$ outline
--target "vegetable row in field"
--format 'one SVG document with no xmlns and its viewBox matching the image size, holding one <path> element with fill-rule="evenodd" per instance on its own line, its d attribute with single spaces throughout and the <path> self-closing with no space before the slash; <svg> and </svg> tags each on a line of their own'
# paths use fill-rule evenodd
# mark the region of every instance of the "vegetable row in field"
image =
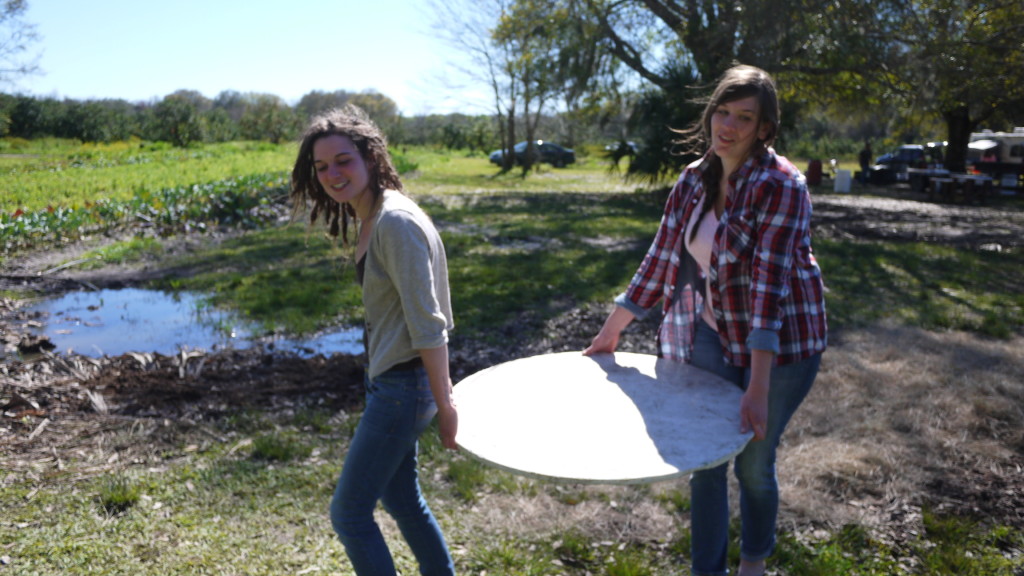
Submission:
<svg viewBox="0 0 1024 576">
<path fill-rule="evenodd" d="M 5 255 L 26 249 L 78 240 L 85 236 L 131 226 L 140 226 L 161 234 L 201 229 L 219 225 L 254 227 L 277 218 L 274 204 L 283 200 L 287 193 L 287 179 L 284 173 L 271 173 L 232 178 L 209 183 L 163 189 L 155 192 L 141 191 L 129 200 L 102 199 L 79 206 L 50 206 L 42 210 L 27 212 L 20 209 L 10 214 L 0 212 L 0 245 Z"/>
</svg>

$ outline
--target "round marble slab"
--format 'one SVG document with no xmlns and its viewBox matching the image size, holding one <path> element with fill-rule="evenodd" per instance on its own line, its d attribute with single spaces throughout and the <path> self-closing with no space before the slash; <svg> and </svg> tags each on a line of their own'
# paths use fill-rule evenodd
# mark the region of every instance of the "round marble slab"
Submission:
<svg viewBox="0 0 1024 576">
<path fill-rule="evenodd" d="M 637 484 L 666 480 L 726 462 L 741 451 L 754 434 L 740 432 L 739 407 L 742 390 L 715 375 L 688 365 L 643 354 L 621 352 L 587 357 L 576 351 L 530 357 L 500 364 L 467 377 L 453 388 L 459 415 L 458 445 L 473 457 L 507 471 L 541 479 L 579 483 L 610 484 Z"/>
</svg>

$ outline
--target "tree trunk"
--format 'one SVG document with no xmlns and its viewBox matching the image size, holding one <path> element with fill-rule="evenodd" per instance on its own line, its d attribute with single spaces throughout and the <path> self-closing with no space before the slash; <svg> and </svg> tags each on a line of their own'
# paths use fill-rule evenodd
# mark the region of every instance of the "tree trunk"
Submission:
<svg viewBox="0 0 1024 576">
<path fill-rule="evenodd" d="M 516 140 L 515 119 L 515 114 L 514 107 L 510 105 L 507 117 L 506 135 L 507 149 L 504 155 L 503 169 L 507 171 L 512 169 L 515 165 L 516 161 L 516 153 L 514 148 Z"/>
<path fill-rule="evenodd" d="M 947 124 L 948 138 L 945 161 L 945 167 L 952 172 L 962 173 L 966 171 L 967 150 L 971 135 L 977 123 L 971 121 L 968 106 L 960 106 L 954 109 L 944 112 L 943 116 Z"/>
</svg>

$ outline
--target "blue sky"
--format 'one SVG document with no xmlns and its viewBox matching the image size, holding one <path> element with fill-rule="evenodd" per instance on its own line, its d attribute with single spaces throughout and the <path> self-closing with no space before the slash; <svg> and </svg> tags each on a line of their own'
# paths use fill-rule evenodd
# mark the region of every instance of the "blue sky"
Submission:
<svg viewBox="0 0 1024 576">
<path fill-rule="evenodd" d="M 212 99 L 223 90 L 276 94 L 292 104 L 311 90 L 379 91 L 396 101 L 404 115 L 459 111 L 487 113 L 478 103 L 484 87 L 465 79 L 454 64 L 460 55 L 429 31 L 433 17 L 424 1 L 408 0 L 177 0 L 166 2 L 144 0 L 30 0 L 25 20 L 35 25 L 41 39 L 33 46 L 40 54 L 41 75 L 21 79 L 4 91 L 76 99 L 120 98 L 134 102 L 156 100 L 179 89 L 195 90 Z"/>
</svg>

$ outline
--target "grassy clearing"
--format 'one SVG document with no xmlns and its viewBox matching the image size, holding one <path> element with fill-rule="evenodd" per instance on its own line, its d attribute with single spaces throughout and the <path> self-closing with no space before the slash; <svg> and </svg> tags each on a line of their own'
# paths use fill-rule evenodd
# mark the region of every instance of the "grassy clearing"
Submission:
<svg viewBox="0 0 1024 576">
<path fill-rule="evenodd" d="M 185 149 L 173 148 L 165 144 L 137 141 L 106 144 L 84 144 L 70 141 L 50 140 L 28 142 L 0 139 L 0 172 L 4 179 L 4 194 L 0 199 L 0 213 L 33 212 L 51 207 L 80 207 L 104 198 L 110 201 L 128 201 L 144 190 L 152 194 L 161 190 L 260 174 L 287 175 L 298 151 L 295 143 L 237 142 L 204 145 Z M 622 191 L 621 181 L 606 178 L 607 167 L 597 158 L 581 158 L 577 164 L 565 169 L 554 169 L 547 165 L 539 166 L 525 179 L 519 169 L 504 175 L 484 157 L 444 152 L 424 147 L 413 147 L 394 152 L 395 165 L 406 172 L 406 184 L 414 193 L 439 194 L 502 190 L 527 192 L 552 191 Z"/>
<path fill-rule="evenodd" d="M 606 301 L 627 282 L 647 246 L 640 236 L 630 236 L 657 220 L 659 210 L 646 203 L 615 197 L 528 195 L 514 195 L 486 201 L 495 205 L 509 203 L 516 207 L 489 214 L 482 208 L 449 207 L 424 202 L 440 225 L 448 253 L 453 304 L 459 329 L 470 336 L 493 337 L 489 327 L 508 323 L 526 309 L 545 318 L 557 315 L 583 302 Z M 362 320 L 361 301 L 348 248 L 342 248 L 300 224 L 263 230 L 223 242 L 199 254 L 172 259 L 172 267 L 190 270 L 189 274 L 156 282 L 157 288 L 205 292 L 213 305 L 232 309 L 267 332 L 310 333 L 333 325 L 358 323 Z M 580 207 L 585 206 L 595 215 L 587 215 Z M 577 208 L 564 209 L 567 201 Z"/>
<path fill-rule="evenodd" d="M 110 264 L 128 264 L 152 258 L 159 258 L 164 252 L 164 245 L 158 239 L 143 237 L 137 237 L 124 241 L 120 241 L 86 252 L 81 259 L 87 261 L 82 264 L 82 269 L 97 269 Z"/>
<path fill-rule="evenodd" d="M 255 142 L 212 144 L 194 149 L 178 149 L 138 142 L 107 145 L 59 145 L 41 154 L 8 159 L 3 166 L 4 194 L 0 201 L 0 213 L 14 213 L 17 209 L 29 213 L 52 207 L 83 207 L 102 198 L 112 201 L 128 201 L 143 192 L 156 193 L 161 190 L 273 172 L 283 173 L 294 159 L 295 145 L 273 145 Z"/>
<path fill-rule="evenodd" d="M 946 329 L 965 330 L 999 338 L 1008 338 L 1024 324 L 1024 295 L 1019 288 L 1024 285 L 1024 251 L 992 252 L 971 252 L 934 244 L 878 242 L 867 243 L 815 240 L 815 253 L 824 271 L 829 291 L 827 298 L 830 323 L 838 327 L 866 326 L 890 317 L 910 325 L 939 330 Z"/>
<path fill-rule="evenodd" d="M 321 235 L 310 233 L 301 224 L 263 230 L 229 239 L 198 254 L 188 254 L 173 260 L 172 266 L 187 270 L 189 274 L 159 280 L 155 285 L 161 289 L 196 291 L 208 294 L 208 301 L 211 305 L 232 310 L 255 327 L 257 332 L 307 334 L 331 326 L 356 323 L 362 320 L 361 297 L 354 275 L 354 266 L 338 247 Z"/>
<path fill-rule="evenodd" d="M 556 316 L 583 302 L 607 301 L 627 282 L 644 252 L 651 233 L 651 222 L 657 222 L 660 211 L 655 205 L 632 196 L 562 193 L 556 194 L 507 194 L 424 203 L 442 228 L 449 255 L 450 276 L 457 319 L 472 334 L 488 338 L 487 327 L 508 323 L 525 310 L 544 318 Z"/>
<path fill-rule="evenodd" d="M 419 176 L 409 190 L 436 221 L 446 243 L 457 325 L 468 334 L 489 337 L 487 327 L 508 322 L 524 310 L 533 310 L 545 317 L 554 316 L 581 302 L 606 301 L 629 280 L 661 215 L 661 208 L 648 193 L 510 192 L 422 195 Z M 261 324 L 265 332 L 307 333 L 335 325 L 361 322 L 361 300 L 354 278 L 351 250 L 326 240 L 321 228 L 309 229 L 304 222 L 293 222 L 288 226 L 258 230 L 230 239 L 199 253 L 174 259 L 168 265 L 191 273 L 159 282 L 159 288 L 205 292 L 213 305 L 232 308 L 250 321 Z M 459 174 L 490 169 L 483 159 L 464 158 L 438 164 Z M 597 188 L 609 188 L 615 180 L 597 165 L 583 171 L 603 183 Z M 414 157 L 420 165 L 431 166 L 430 155 Z"/>
<path fill-rule="evenodd" d="M 471 194 L 490 191 L 513 192 L 619 192 L 633 190 L 632 186 L 624 186 L 620 178 L 609 177 L 608 165 L 595 157 L 579 157 L 577 163 L 564 168 L 555 168 L 545 164 L 537 166 L 525 178 L 521 169 L 502 174 L 499 167 L 491 163 L 484 156 L 442 152 L 419 148 L 412 148 L 405 154 L 419 166 L 417 170 L 404 176 L 404 184 L 413 195 Z"/>
<path fill-rule="evenodd" d="M 74 479 L 88 461 L 111 456 L 100 440 L 79 449 L 81 461 L 69 461 L 32 483 L 3 479 L 0 489 L 6 512 L 0 523 L 4 574 L 26 575 L 69 574 L 138 575 L 350 573 L 341 546 L 335 541 L 325 513 L 355 417 L 332 419 L 327 432 L 317 433 L 301 410 L 288 417 L 261 416 L 255 424 L 274 433 L 244 433 L 228 428 L 218 441 L 199 431 L 183 437 L 180 448 L 99 476 Z M 435 430 L 429 430 L 420 446 L 423 487 L 448 537 L 460 573 L 518 576 L 560 575 L 658 575 L 674 573 L 689 555 L 689 532 L 677 519 L 686 509 L 685 482 L 631 488 L 560 485 L 533 482 L 490 469 L 439 448 Z M 786 575 L 855 574 L 871 575 L 920 574 L 1014 575 L 1023 565 L 1019 552 L 1024 545 L 1020 532 L 926 511 L 922 533 L 899 549 L 876 538 L 870 530 L 852 523 L 816 539 L 784 531 L 773 566 Z M 415 574 L 415 564 L 390 518 L 378 516 L 402 574 Z M 142 442 L 149 430 L 137 430 L 107 441 Z"/>
<path fill-rule="evenodd" d="M 1008 528 L 949 513 L 915 499 L 936 473 L 1011 465 L 1020 454 L 1024 371 L 1020 348 L 1022 256 L 1017 252 L 969 253 L 929 245 L 815 241 L 828 283 L 830 320 L 842 333 L 805 408 L 798 415 L 784 449 L 784 527 L 772 571 L 788 575 L 853 574 L 965 574 L 1014 576 L 1024 570 L 1024 536 Z M 348 563 L 330 528 L 326 510 L 357 416 L 297 406 L 284 411 L 236 413 L 215 422 L 136 421 L 82 439 L 70 455 L 21 464 L 26 473 L 0 470 L 0 575 L 114 574 L 349 574 Z M 448 246 L 457 329 L 491 339 L 526 312 L 549 320 L 585 303 L 604 303 L 627 282 L 655 230 L 662 207 L 645 192 L 621 192 L 599 165 L 585 163 L 567 170 L 544 170 L 524 180 L 514 175 L 499 176 L 482 158 L 453 158 L 413 150 L 419 172 L 406 179 L 409 190 L 436 220 Z M 677 573 L 689 556 L 689 491 L 684 481 L 640 487 L 590 487 L 541 483 L 510 475 L 441 448 L 433 429 L 420 442 L 423 486 L 454 551 L 459 573 L 517 576 L 660 575 Z M 234 308 L 267 330 L 301 332 L 360 320 L 359 295 L 342 250 L 298 224 L 255 231 L 211 244 L 199 253 L 163 256 L 187 274 L 163 282 L 162 287 L 206 291 L 214 305 Z M 105 262 L 157 257 L 161 248 L 142 238 L 93 252 Z M 885 540 L 893 515 L 867 516 L 866 508 L 896 502 L 910 516 L 905 541 Z M 379 515 L 402 574 L 415 574 L 415 564 L 391 520 Z M 128 452 L 167 433 L 174 439 L 158 450 Z M 797 515 L 818 520 L 819 531 L 792 524 Z M 995 342 L 947 327 L 1006 338 Z"/>
<path fill-rule="evenodd" d="M 453 303 L 459 330 L 478 338 L 501 337 L 491 328 L 509 323 L 525 311 L 542 319 L 551 318 L 585 302 L 606 302 L 629 281 L 655 230 L 662 210 L 648 194 L 510 193 L 418 197 L 440 228 L 448 251 Z M 889 319 L 932 330 L 961 329 L 1005 340 L 1024 326 L 1024 252 L 972 252 L 926 243 L 848 242 L 820 239 L 815 242 L 816 254 L 826 274 L 830 323 L 834 329 L 861 327 Z M 174 262 L 174 266 L 194 271 L 190 276 L 164 281 L 161 287 L 210 293 L 213 304 L 234 307 L 251 321 L 265 324 L 268 331 L 309 332 L 335 325 L 361 321 L 360 300 L 346 252 L 298 222 L 288 227 L 260 230 Z"/>
</svg>

